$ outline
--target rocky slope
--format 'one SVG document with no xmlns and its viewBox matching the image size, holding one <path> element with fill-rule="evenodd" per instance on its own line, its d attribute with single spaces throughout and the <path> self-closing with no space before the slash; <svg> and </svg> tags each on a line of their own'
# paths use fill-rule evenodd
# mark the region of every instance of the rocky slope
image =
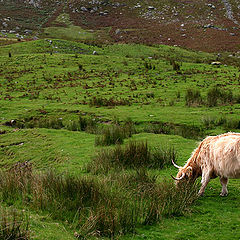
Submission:
<svg viewBox="0 0 240 240">
<path fill-rule="evenodd" d="M 0 30 L 7 31 L 21 32 L 21 34 L 28 33 L 32 31 L 39 31 L 44 27 L 51 26 L 56 17 L 63 12 L 68 13 L 72 22 L 87 29 L 95 30 L 108 28 L 111 42 L 131 42 L 151 44 L 161 44 L 176 45 L 189 48 L 211 52 L 228 51 L 238 51 L 240 44 L 240 37 L 239 33 L 240 23 L 240 1 L 222 0 L 216 0 L 212 1 L 206 0 L 161 0 L 163 1 L 146 0 L 142 1 L 132 0 L 123 1 L 123 0 L 61 0 L 57 1 L 43 0 L 0 0 Z"/>
</svg>

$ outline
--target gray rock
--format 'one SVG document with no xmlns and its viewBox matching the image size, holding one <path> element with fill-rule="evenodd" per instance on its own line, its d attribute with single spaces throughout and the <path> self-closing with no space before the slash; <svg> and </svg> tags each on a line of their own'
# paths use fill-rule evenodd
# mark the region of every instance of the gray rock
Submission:
<svg viewBox="0 0 240 240">
<path fill-rule="evenodd" d="M 122 31 L 120 29 L 116 29 L 115 33 L 116 35 L 120 33 Z"/>
<path fill-rule="evenodd" d="M 28 29 L 25 29 L 24 32 L 26 34 L 32 34 L 33 31 Z"/>
<path fill-rule="evenodd" d="M 82 6 L 84 7 L 81 7 L 81 11 L 87 12 L 88 11 L 86 7 Z"/>
<path fill-rule="evenodd" d="M 135 8 L 141 8 L 141 7 L 140 3 L 136 3 L 138 4 L 133 7 Z"/>
<path fill-rule="evenodd" d="M 148 6 L 148 10 L 155 10 L 155 7 L 151 6 Z"/>
</svg>

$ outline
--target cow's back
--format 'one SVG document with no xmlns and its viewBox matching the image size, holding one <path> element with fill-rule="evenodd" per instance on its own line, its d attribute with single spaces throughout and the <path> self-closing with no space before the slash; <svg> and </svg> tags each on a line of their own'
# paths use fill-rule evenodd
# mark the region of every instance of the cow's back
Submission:
<svg viewBox="0 0 240 240">
<path fill-rule="evenodd" d="M 240 134 L 238 133 L 226 133 L 228 134 L 224 134 L 211 138 L 211 140 L 208 146 L 208 155 L 207 159 L 208 163 L 207 165 L 212 167 L 216 175 L 229 178 L 240 178 Z"/>
</svg>

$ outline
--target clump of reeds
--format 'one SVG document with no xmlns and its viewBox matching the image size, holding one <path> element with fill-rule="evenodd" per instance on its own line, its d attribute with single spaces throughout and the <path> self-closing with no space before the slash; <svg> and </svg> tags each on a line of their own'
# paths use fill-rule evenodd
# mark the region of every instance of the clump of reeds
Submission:
<svg viewBox="0 0 240 240">
<path fill-rule="evenodd" d="M 231 90 L 225 90 L 218 87 L 214 87 L 214 88 L 209 89 L 207 93 L 207 100 L 206 105 L 210 107 L 212 107 L 216 106 L 220 104 L 222 105 L 231 104 L 235 101 L 234 100 L 233 94 Z"/>
<path fill-rule="evenodd" d="M 88 166 L 88 170 L 95 172 L 108 172 L 112 168 L 122 169 L 129 168 L 135 168 L 135 169 L 143 167 L 153 168 L 158 169 L 162 169 L 165 165 L 170 165 L 172 160 L 176 159 L 176 151 L 172 147 L 166 148 L 160 147 L 152 148 L 148 146 L 147 142 L 142 142 L 130 141 L 126 146 L 122 146 L 118 145 L 116 147 L 109 149 L 104 149 L 100 150 L 92 160 L 92 161 Z"/>
<path fill-rule="evenodd" d="M 66 126 L 67 129 L 71 131 L 85 131 L 91 133 L 95 133 L 97 130 L 97 122 L 96 118 L 90 117 L 84 117 L 80 116 L 79 115 L 78 120 L 73 120 L 69 121 L 69 122 Z"/>
<path fill-rule="evenodd" d="M 203 104 L 203 99 L 199 90 L 188 88 L 190 89 L 187 89 L 185 97 L 186 105 L 186 106 L 190 107 L 191 106 L 201 106 L 199 105 Z"/>
<path fill-rule="evenodd" d="M 15 209 L 11 208 L 12 209 L 5 209 L 1 208 L 0 211 L 0 239 L 3 240 L 26 240 L 30 239 L 29 223 L 29 219 L 28 218 L 24 212 L 20 212 Z"/>
<path fill-rule="evenodd" d="M 106 126 L 101 130 L 99 135 L 96 136 L 95 141 L 95 145 L 98 146 L 107 146 L 115 144 L 121 144 L 123 143 L 125 138 L 127 138 L 131 137 L 134 132 L 135 134 L 135 128 L 133 123 L 131 122 L 133 121 L 124 121 L 126 122 L 122 125 L 115 124 L 107 126 Z"/>
<path fill-rule="evenodd" d="M 2 200 L 4 202 L 17 202 L 21 206 L 25 206 L 35 210 L 50 214 L 53 219 L 68 223 L 75 232 L 75 237 L 82 239 L 92 236 L 99 237 L 116 238 L 121 235 L 135 232 L 136 227 L 142 225 L 149 225 L 157 223 L 164 217 L 175 215 L 181 215 L 188 211 L 191 205 L 197 199 L 197 190 L 196 185 L 189 183 L 184 183 L 176 188 L 175 184 L 171 181 L 166 181 L 158 182 L 156 176 L 150 174 L 146 168 L 142 167 L 124 174 L 115 174 L 115 179 L 107 177 L 100 178 L 86 177 L 74 177 L 68 174 L 57 174 L 56 171 L 49 171 L 45 173 L 33 173 L 29 164 L 20 164 L 16 165 L 9 171 L 1 172 L 0 177 L 0 194 L 7 193 Z M 20 237 L 15 239 L 28 239 L 28 220 L 21 221 L 17 224 L 18 220 L 14 219 L 14 228 L 10 227 L 7 229 L 9 218 L 3 218 L 1 227 L 6 233 L 0 233 L 3 234 L 13 233 Z M 142 144 L 140 148 L 146 149 L 146 144 Z M 16 231 L 15 226 L 19 226 Z M 0 238 L 3 239 L 10 239 L 12 238 Z"/>
</svg>

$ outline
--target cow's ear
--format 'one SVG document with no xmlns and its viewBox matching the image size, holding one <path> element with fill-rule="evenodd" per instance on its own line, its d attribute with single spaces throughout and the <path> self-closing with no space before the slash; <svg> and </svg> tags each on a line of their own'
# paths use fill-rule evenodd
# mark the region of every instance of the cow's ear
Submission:
<svg viewBox="0 0 240 240">
<path fill-rule="evenodd" d="M 189 178 L 191 176 L 193 171 L 191 166 L 188 166 L 186 172 L 186 174 Z"/>
</svg>

